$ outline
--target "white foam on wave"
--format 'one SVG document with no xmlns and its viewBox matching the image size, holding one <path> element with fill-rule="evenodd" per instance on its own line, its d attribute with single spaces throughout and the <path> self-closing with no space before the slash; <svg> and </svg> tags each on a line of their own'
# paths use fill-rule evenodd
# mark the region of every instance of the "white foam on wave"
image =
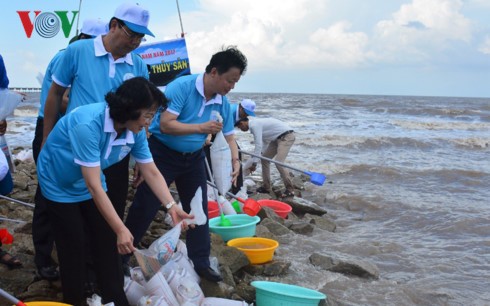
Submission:
<svg viewBox="0 0 490 306">
<path fill-rule="evenodd" d="M 403 128 L 414 130 L 473 130 L 490 129 L 490 123 L 478 122 L 441 122 L 437 122 L 433 121 L 427 122 L 419 121 L 392 120 L 391 123 L 394 125 L 399 126 Z"/>
<path fill-rule="evenodd" d="M 489 138 L 473 137 L 475 138 L 457 139 L 453 139 L 452 142 L 458 146 L 476 148 L 488 148 L 490 145 L 490 138 Z"/>
<path fill-rule="evenodd" d="M 35 109 L 31 107 L 19 107 L 14 110 L 14 116 L 19 117 L 37 117 L 39 112 L 38 109 Z"/>
</svg>

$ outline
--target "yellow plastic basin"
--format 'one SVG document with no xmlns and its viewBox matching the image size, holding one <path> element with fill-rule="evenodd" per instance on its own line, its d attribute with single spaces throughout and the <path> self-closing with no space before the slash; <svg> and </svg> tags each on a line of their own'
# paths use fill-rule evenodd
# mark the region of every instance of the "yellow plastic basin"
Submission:
<svg viewBox="0 0 490 306">
<path fill-rule="evenodd" d="M 276 240 L 258 237 L 246 237 L 242 238 L 237 238 L 229 240 L 227 243 L 228 246 L 237 248 L 241 251 L 245 253 L 249 260 L 251 264 L 260 264 L 268 262 L 272 260 L 275 250 L 279 245 L 279 244 Z"/>
<path fill-rule="evenodd" d="M 48 301 L 37 301 L 33 302 L 26 302 L 24 303 L 28 306 L 71 306 L 73 305 L 58 302 Z"/>
</svg>

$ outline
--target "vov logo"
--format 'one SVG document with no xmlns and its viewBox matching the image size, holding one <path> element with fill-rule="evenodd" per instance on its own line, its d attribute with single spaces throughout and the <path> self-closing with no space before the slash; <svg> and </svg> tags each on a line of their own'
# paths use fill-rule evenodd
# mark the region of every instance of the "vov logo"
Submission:
<svg viewBox="0 0 490 306">
<path fill-rule="evenodd" d="M 61 28 L 65 37 L 68 39 L 76 17 L 79 11 L 71 11 L 72 16 L 70 21 L 68 15 L 68 11 L 59 11 L 49 12 L 33 11 L 34 15 L 33 21 L 30 16 L 32 11 L 17 11 L 25 31 L 27 38 L 31 38 L 34 28 L 40 37 L 47 38 L 51 38 L 57 35 Z"/>
</svg>

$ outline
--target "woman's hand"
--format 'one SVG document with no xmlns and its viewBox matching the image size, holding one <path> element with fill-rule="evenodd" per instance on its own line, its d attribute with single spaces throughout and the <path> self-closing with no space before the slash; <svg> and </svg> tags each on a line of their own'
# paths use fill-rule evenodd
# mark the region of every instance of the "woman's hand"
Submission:
<svg viewBox="0 0 490 306">
<path fill-rule="evenodd" d="M 129 254 L 135 251 L 136 250 L 133 245 L 133 237 L 131 233 L 128 229 L 128 228 L 124 226 L 120 231 L 116 233 L 117 237 L 117 246 L 119 254 Z"/>
</svg>

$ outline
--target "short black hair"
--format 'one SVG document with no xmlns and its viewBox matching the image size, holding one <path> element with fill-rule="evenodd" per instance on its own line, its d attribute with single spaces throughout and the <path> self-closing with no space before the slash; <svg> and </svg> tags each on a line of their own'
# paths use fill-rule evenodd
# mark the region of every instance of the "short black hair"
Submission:
<svg viewBox="0 0 490 306">
<path fill-rule="evenodd" d="M 211 73 L 212 68 L 216 68 L 219 74 L 225 73 L 232 68 L 237 68 L 240 70 L 240 74 L 243 75 L 245 74 L 247 67 L 247 59 L 243 53 L 238 50 L 236 46 L 228 46 L 227 48 L 223 47 L 222 50 L 214 54 L 206 68 L 206 73 Z"/>
<path fill-rule="evenodd" d="M 234 126 L 236 127 L 242 122 L 247 122 L 249 121 L 248 117 L 244 117 L 246 118 L 241 118 L 236 122 Z"/>
<path fill-rule="evenodd" d="M 119 86 L 115 92 L 112 91 L 106 94 L 105 99 L 109 107 L 109 113 L 111 118 L 118 123 L 125 123 L 130 120 L 135 120 L 139 118 L 142 110 L 151 108 L 166 107 L 168 101 L 162 92 L 152 83 L 143 77 L 135 77 L 125 81 Z"/>
</svg>

